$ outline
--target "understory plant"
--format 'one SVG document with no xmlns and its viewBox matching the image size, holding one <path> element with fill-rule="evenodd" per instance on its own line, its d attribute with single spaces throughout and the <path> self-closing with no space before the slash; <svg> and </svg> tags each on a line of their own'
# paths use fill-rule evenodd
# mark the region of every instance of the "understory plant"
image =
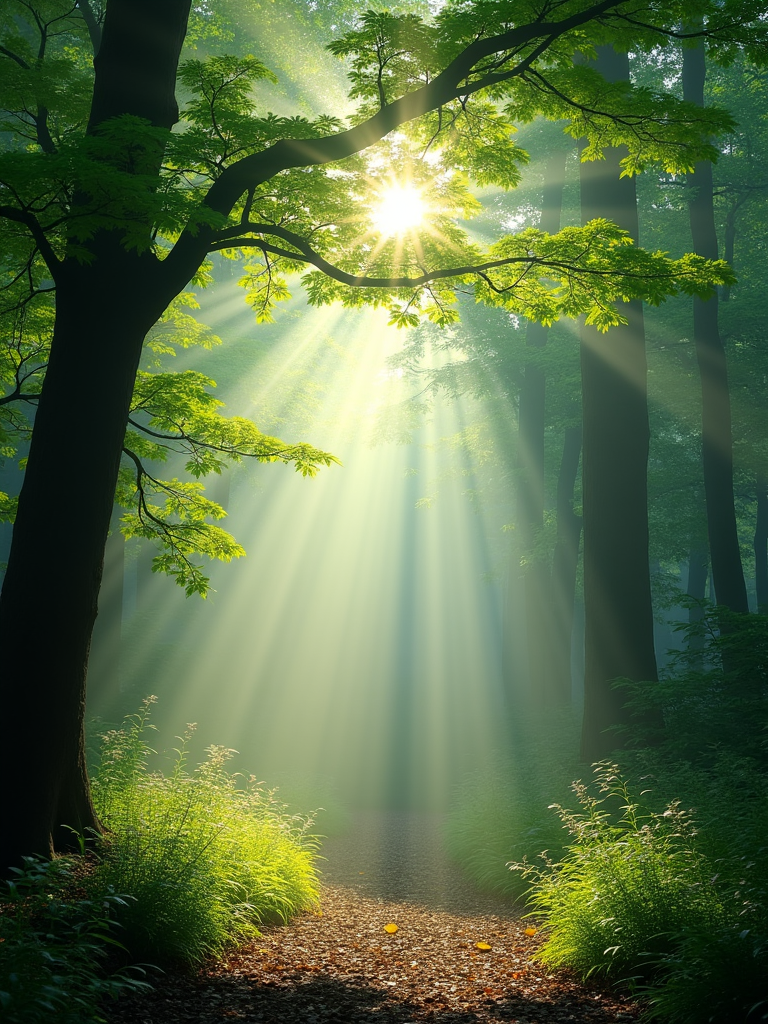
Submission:
<svg viewBox="0 0 768 1024">
<path fill-rule="evenodd" d="M 286 920 L 318 903 L 318 881 L 314 865 L 316 842 L 309 834 L 311 819 L 290 815 L 269 790 L 252 778 L 247 780 L 226 770 L 232 751 L 216 746 L 208 747 L 206 760 L 191 772 L 187 766 L 189 733 L 182 739 L 169 775 L 148 769 L 151 750 L 146 739 L 152 697 L 137 715 L 129 716 L 124 727 L 104 735 L 99 766 L 93 780 L 94 801 L 108 834 L 93 883 L 102 891 L 128 892 L 134 898 L 121 909 L 120 921 L 124 929 L 123 941 L 134 958 L 193 965 L 235 940 L 258 934 L 259 923 Z"/>
<path fill-rule="evenodd" d="M 538 956 L 550 967 L 568 967 L 584 977 L 596 976 L 627 985 L 644 998 L 645 1018 L 685 1024 L 733 1024 L 768 1020 L 768 922 L 765 911 L 765 865 L 739 859 L 736 850 L 727 864 L 707 856 L 692 819 L 675 800 L 663 810 L 643 809 L 615 764 L 597 764 L 593 784 L 573 783 L 580 811 L 554 807 L 572 839 L 559 862 L 544 858 L 541 864 L 517 863 L 509 865 L 532 884 L 528 897 L 532 913 L 541 919 L 546 941 Z"/>
<path fill-rule="evenodd" d="M 109 971 L 109 951 L 121 946 L 116 937 L 120 933 L 115 916 L 131 902 L 107 889 L 97 899 L 87 894 L 87 878 L 77 878 L 82 869 L 75 858 L 60 858 L 50 861 L 29 857 L 21 869 L 13 869 L 13 877 L 5 882 L 0 897 L 0 1019 L 6 1024 L 40 1024 L 54 1020 L 59 1024 L 88 1024 L 105 1021 L 99 1010 L 106 998 L 114 998 L 127 991 L 138 991 L 149 987 L 141 966 Z"/>
</svg>

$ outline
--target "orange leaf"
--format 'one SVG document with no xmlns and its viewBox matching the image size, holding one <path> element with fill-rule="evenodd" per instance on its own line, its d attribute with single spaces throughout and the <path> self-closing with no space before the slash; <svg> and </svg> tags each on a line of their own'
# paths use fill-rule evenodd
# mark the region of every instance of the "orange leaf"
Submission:
<svg viewBox="0 0 768 1024">
<path fill-rule="evenodd" d="M 384 926 L 384 931 L 390 934 L 395 934 L 398 930 L 398 926 L 393 923 L 389 923 Z"/>
</svg>

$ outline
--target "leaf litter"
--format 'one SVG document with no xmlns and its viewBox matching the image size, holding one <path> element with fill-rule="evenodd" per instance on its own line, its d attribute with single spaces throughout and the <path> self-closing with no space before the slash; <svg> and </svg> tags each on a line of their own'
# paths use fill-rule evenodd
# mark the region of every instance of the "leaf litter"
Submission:
<svg viewBox="0 0 768 1024">
<path fill-rule="evenodd" d="M 543 938 L 519 919 L 488 914 L 474 916 L 433 910 L 416 903 L 397 903 L 340 885 L 325 885 L 322 894 L 322 914 L 308 912 L 287 925 L 265 927 L 261 937 L 202 967 L 194 976 L 168 972 L 155 983 L 155 991 L 143 997 L 129 997 L 104 1008 L 109 1024 L 206 1024 L 236 1020 L 251 1024 L 478 1024 L 558 1024 L 566 1022 L 604 1024 L 637 1020 L 639 1008 L 620 994 L 583 984 L 566 972 L 551 972 L 530 958 Z"/>
</svg>

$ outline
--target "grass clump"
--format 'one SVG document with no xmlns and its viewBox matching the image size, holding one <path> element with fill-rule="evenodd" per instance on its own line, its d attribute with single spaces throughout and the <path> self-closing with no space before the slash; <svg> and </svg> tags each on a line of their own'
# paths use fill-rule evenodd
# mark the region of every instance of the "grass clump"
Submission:
<svg viewBox="0 0 768 1024">
<path fill-rule="evenodd" d="M 51 861 L 26 857 L 24 869 L 13 869 L 14 877 L 4 883 L 4 890 L 0 895 L 0 1019 L 7 1024 L 36 1024 L 55 1020 L 61 1024 L 88 1024 L 105 1021 L 98 1010 L 105 999 L 150 987 L 142 978 L 143 971 L 136 967 L 109 973 L 105 971 L 109 950 L 120 946 L 115 937 L 117 914 L 128 906 L 129 900 L 106 890 L 97 900 L 85 893 L 75 858 L 61 858 Z"/>
<path fill-rule="evenodd" d="M 548 966 L 572 968 L 583 977 L 595 975 L 618 979 L 639 976 L 675 947 L 675 937 L 686 927 L 713 931 L 725 924 L 725 911 L 716 888 L 712 866 L 695 848 L 695 833 L 690 818 L 674 803 L 661 813 L 641 810 L 614 764 L 597 765 L 593 787 L 579 782 L 572 784 L 582 810 L 575 812 L 555 804 L 558 816 L 572 839 L 559 863 L 545 858 L 542 867 L 523 862 L 512 866 L 534 884 L 528 900 L 533 911 L 543 916 L 547 940 L 539 956 Z"/>
<path fill-rule="evenodd" d="M 313 863 L 317 845 L 308 833 L 312 820 L 292 815 L 255 779 L 243 780 L 226 769 L 232 751 L 217 746 L 208 747 L 206 760 L 191 772 L 187 767 L 187 735 L 183 738 L 169 776 L 149 769 L 148 760 L 152 751 L 146 741 L 151 698 L 137 715 L 129 716 L 123 728 L 106 733 L 93 783 L 94 803 L 109 834 L 93 882 L 99 889 L 131 893 L 133 900 L 121 909 L 120 920 L 125 932 L 123 940 L 133 957 L 160 963 L 194 964 L 221 951 L 231 942 L 258 934 L 258 924 L 269 921 L 286 921 L 300 911 L 317 905 L 319 884 Z"/>
<path fill-rule="evenodd" d="M 690 817 L 675 800 L 662 811 L 641 808 L 615 765 L 605 763 L 595 766 L 595 782 L 589 787 L 579 782 L 573 785 L 581 809 L 577 812 L 555 807 L 572 840 L 558 863 L 545 858 L 541 867 L 523 862 L 512 866 L 533 884 L 528 897 L 532 912 L 541 917 L 547 941 L 537 956 L 550 967 L 568 967 L 584 978 L 594 976 L 626 984 L 644 999 L 644 1019 L 687 1024 L 735 1024 L 768 1020 L 768 923 L 766 912 L 765 864 L 734 857 L 719 861 L 708 856 Z"/>
</svg>

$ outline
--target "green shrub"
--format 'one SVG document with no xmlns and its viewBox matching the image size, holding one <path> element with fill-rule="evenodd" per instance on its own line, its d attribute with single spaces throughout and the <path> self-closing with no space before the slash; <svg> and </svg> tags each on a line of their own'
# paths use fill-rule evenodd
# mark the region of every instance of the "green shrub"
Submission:
<svg viewBox="0 0 768 1024">
<path fill-rule="evenodd" d="M 104 736 L 100 764 L 93 781 L 94 801 L 109 834 L 93 883 L 98 887 L 130 893 L 135 899 L 123 908 L 120 919 L 125 931 L 124 941 L 132 956 L 157 962 L 198 963 L 204 956 L 218 953 L 231 941 L 258 934 L 257 926 L 264 921 L 285 920 L 317 903 L 318 883 L 313 861 L 317 843 L 307 834 L 312 820 L 290 815 L 273 793 L 251 779 L 240 788 L 240 779 L 225 769 L 232 751 L 210 746 L 207 760 L 192 772 L 187 771 L 186 736 L 182 741 L 170 776 L 148 771 L 150 749 L 145 740 L 151 701 L 146 701 L 138 715 L 130 716 L 125 727 Z"/>
<path fill-rule="evenodd" d="M 40 1024 L 54 1020 L 59 1024 L 86 1024 L 103 1021 L 98 1008 L 106 997 L 114 998 L 126 990 L 138 990 L 150 987 L 138 976 L 144 972 L 138 967 L 106 975 L 104 968 L 109 949 L 119 945 L 115 938 L 115 913 L 128 907 L 129 900 L 106 890 L 98 900 L 76 895 L 75 858 L 61 858 L 51 862 L 27 857 L 24 869 L 17 869 L 0 899 L 0 1018 L 6 1024 Z"/>
<path fill-rule="evenodd" d="M 556 811 L 573 839 L 559 864 L 547 859 L 542 867 L 522 863 L 515 866 L 533 884 L 528 900 L 534 912 L 542 916 L 547 939 L 539 955 L 551 967 L 569 967 L 584 977 L 599 975 L 613 979 L 637 979 L 651 975 L 679 949 L 681 934 L 715 934 L 727 924 L 727 910 L 716 882 L 716 868 L 696 849 L 694 829 L 688 816 L 674 803 L 662 812 L 642 812 L 613 764 L 596 765 L 596 779 L 592 789 L 579 782 L 573 785 L 582 811 L 574 812 L 558 807 Z"/>
</svg>

